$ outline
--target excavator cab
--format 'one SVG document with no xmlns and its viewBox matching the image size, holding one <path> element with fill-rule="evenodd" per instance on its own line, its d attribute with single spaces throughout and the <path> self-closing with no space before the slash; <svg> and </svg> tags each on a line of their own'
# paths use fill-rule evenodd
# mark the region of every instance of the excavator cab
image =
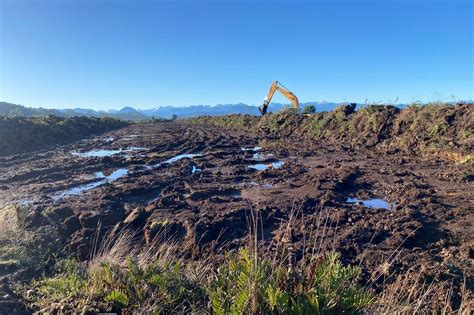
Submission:
<svg viewBox="0 0 474 315">
<path fill-rule="evenodd" d="M 269 105 L 272 99 L 275 92 L 277 91 L 279 92 L 293 103 L 293 108 L 298 109 L 299 109 L 299 101 L 297 97 L 290 91 L 287 88 L 277 81 L 274 81 L 271 86 L 267 95 L 264 100 L 263 104 L 259 107 L 259 110 L 262 116 L 266 114 Z"/>
</svg>

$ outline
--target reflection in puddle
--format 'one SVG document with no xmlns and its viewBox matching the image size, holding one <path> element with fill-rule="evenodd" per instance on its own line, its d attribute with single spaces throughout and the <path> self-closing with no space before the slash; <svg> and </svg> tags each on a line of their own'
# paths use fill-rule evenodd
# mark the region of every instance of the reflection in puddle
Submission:
<svg viewBox="0 0 474 315">
<path fill-rule="evenodd" d="M 198 168 L 194 165 L 193 165 L 191 173 L 194 174 L 202 171 L 202 170 Z"/>
<path fill-rule="evenodd" d="M 111 172 L 103 171 L 105 172 L 99 172 L 95 173 L 96 177 L 99 178 L 104 178 L 109 181 L 113 181 L 119 179 L 119 178 L 124 176 L 128 173 L 128 169 L 126 168 L 121 168 Z"/>
<path fill-rule="evenodd" d="M 249 166 L 249 168 L 255 169 L 259 171 L 267 170 L 269 168 L 277 169 L 281 168 L 284 163 L 283 161 L 276 161 L 278 162 L 268 163 L 269 164 L 260 163 L 252 165 Z"/>
<path fill-rule="evenodd" d="M 106 183 L 105 179 L 100 181 L 94 182 L 74 187 L 60 193 L 53 197 L 54 200 L 58 200 L 70 195 L 78 195 L 85 191 L 87 191 L 102 185 Z"/>
<path fill-rule="evenodd" d="M 128 168 L 121 168 L 111 172 L 103 171 L 105 172 L 99 172 L 95 173 L 95 177 L 99 179 L 98 181 L 90 183 L 77 186 L 64 191 L 54 195 L 52 197 L 55 201 L 71 195 L 79 195 L 83 192 L 93 189 L 102 185 L 106 183 L 112 182 L 128 174 Z"/>
<path fill-rule="evenodd" d="M 144 151 L 149 149 L 145 147 L 137 147 L 131 146 L 133 147 L 129 147 L 125 150 L 123 151 Z"/>
<path fill-rule="evenodd" d="M 252 157 L 253 160 L 263 160 L 271 158 L 275 157 L 274 156 L 272 153 L 264 154 L 260 152 L 256 152 L 258 153 L 255 153 Z"/>
<path fill-rule="evenodd" d="M 150 167 L 149 165 L 147 168 L 152 169 L 160 166 L 164 164 L 171 164 L 180 160 L 187 158 L 191 159 L 195 157 L 202 156 L 202 153 L 199 153 L 195 154 L 181 154 L 164 161 L 156 164 Z"/>
<path fill-rule="evenodd" d="M 235 194 L 230 195 L 230 198 L 235 199 L 241 199 L 241 194 L 240 192 Z"/>
<path fill-rule="evenodd" d="M 83 157 L 103 157 L 110 156 L 121 153 L 123 151 L 121 150 L 106 150 L 103 149 L 99 150 L 93 150 L 85 152 L 79 153 L 81 152 L 72 152 L 73 155 Z"/>
<path fill-rule="evenodd" d="M 108 150 L 106 149 L 92 150 L 84 152 L 72 152 L 73 155 L 83 157 L 105 157 L 114 155 L 119 154 L 123 152 L 137 151 L 141 151 L 148 150 L 148 148 L 142 147 L 132 147 L 134 146 L 124 149 Z"/>
<path fill-rule="evenodd" d="M 347 197 L 346 202 L 349 203 L 362 203 L 363 206 L 370 208 L 384 209 L 389 210 L 393 208 L 393 204 L 391 204 L 388 202 L 382 199 L 375 199 L 361 200 L 357 198 L 355 198 Z"/>
<path fill-rule="evenodd" d="M 203 155 L 201 154 L 180 154 L 161 163 L 171 164 L 182 159 L 188 158 L 192 158 Z"/>
</svg>

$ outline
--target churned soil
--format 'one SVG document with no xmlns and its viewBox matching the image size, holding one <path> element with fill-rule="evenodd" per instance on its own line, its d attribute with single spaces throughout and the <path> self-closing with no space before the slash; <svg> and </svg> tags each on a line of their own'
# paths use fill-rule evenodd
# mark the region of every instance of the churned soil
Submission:
<svg viewBox="0 0 474 315">
<path fill-rule="evenodd" d="M 219 255 L 223 249 L 230 249 L 247 244 L 250 217 L 258 216 L 258 235 L 263 245 L 270 248 L 279 242 L 290 242 L 295 260 L 305 254 L 334 249 L 341 253 L 344 262 L 360 265 L 364 271 L 364 279 L 375 288 L 385 279 L 397 274 L 413 272 L 430 281 L 452 281 L 458 290 L 465 278 L 468 289 L 474 289 L 474 203 L 473 164 L 469 161 L 461 162 L 447 161 L 444 155 L 422 155 L 403 150 L 393 150 L 385 138 L 383 151 L 372 146 L 352 145 L 336 138 L 318 139 L 297 135 L 270 135 L 264 132 L 249 132 L 243 128 L 226 129 L 213 125 L 179 121 L 137 124 L 71 144 L 33 153 L 0 157 L 0 201 L 2 205 L 19 204 L 30 207 L 29 223 L 34 226 L 49 225 L 56 226 L 68 250 L 82 260 L 89 258 L 95 241 L 125 228 L 135 229 L 142 244 L 149 242 L 165 228 L 169 236 L 179 242 L 185 257 L 198 260 L 212 248 L 212 254 Z"/>
</svg>

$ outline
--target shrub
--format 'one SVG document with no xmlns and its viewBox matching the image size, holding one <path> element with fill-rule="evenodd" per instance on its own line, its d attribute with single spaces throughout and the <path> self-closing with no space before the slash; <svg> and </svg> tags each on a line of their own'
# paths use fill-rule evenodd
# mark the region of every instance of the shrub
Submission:
<svg viewBox="0 0 474 315">
<path fill-rule="evenodd" d="M 312 114 L 316 112 L 316 107 L 313 105 L 308 105 L 304 107 L 303 113 L 308 114 Z"/>
<path fill-rule="evenodd" d="M 280 260 L 275 266 L 267 259 L 251 255 L 247 249 L 241 249 L 236 255 L 228 255 L 226 262 L 219 266 L 216 278 L 211 281 L 208 290 L 214 314 L 273 313 L 317 314 L 324 313 L 353 312 L 360 311 L 373 302 L 374 298 L 357 284 L 361 273 L 360 267 L 343 266 L 337 253 L 330 252 L 321 260 L 315 259 L 310 263 L 296 270 L 285 267 Z"/>
</svg>

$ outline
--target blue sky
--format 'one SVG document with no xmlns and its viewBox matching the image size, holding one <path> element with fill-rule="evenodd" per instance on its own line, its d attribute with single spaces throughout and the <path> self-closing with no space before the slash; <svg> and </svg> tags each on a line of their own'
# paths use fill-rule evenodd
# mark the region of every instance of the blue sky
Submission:
<svg viewBox="0 0 474 315">
<path fill-rule="evenodd" d="M 451 100 L 451 94 L 460 99 L 474 99 L 473 5 L 468 1 L 262 1 L 120 1 L 0 0 L 0 100 L 35 107 L 39 106 L 56 108 L 75 107 L 105 109 L 131 106 L 142 109 L 168 105 L 214 104 L 241 102 L 260 105 L 272 80 L 280 80 L 303 101 L 394 101 L 407 102 L 440 99 Z M 287 102 L 279 95 L 274 101 Z"/>
</svg>

